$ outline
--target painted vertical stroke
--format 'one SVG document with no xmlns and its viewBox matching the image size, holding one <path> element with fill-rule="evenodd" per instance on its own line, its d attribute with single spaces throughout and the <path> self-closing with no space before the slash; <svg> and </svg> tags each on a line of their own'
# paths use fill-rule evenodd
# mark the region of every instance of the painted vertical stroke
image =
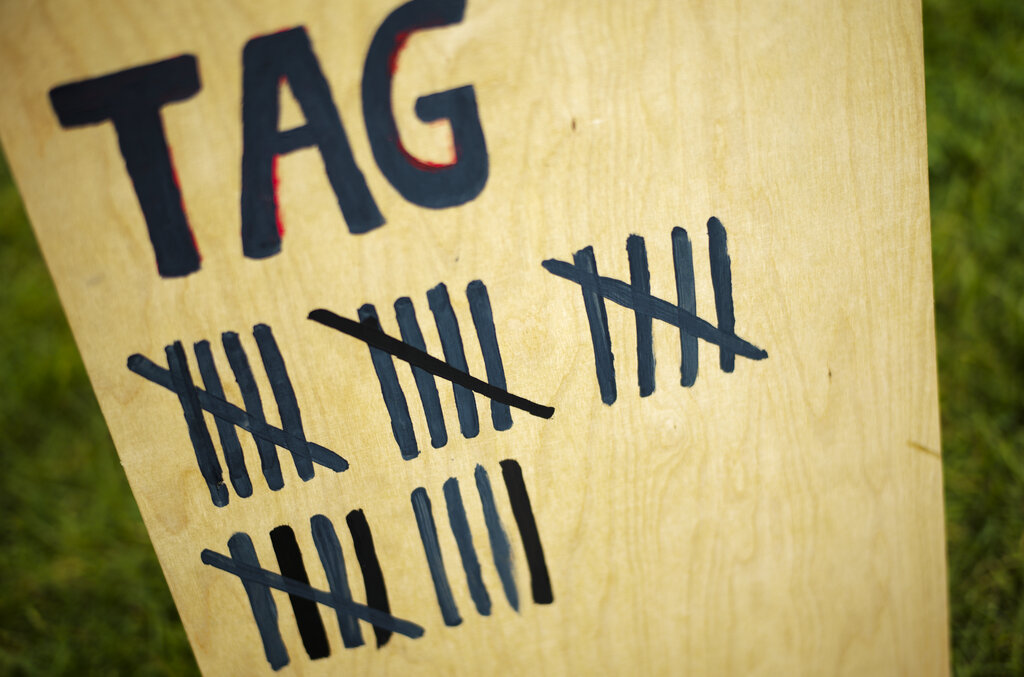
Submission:
<svg viewBox="0 0 1024 677">
<path fill-rule="evenodd" d="M 709 242 L 710 268 L 719 330 L 724 333 L 734 334 L 735 324 L 730 258 L 728 253 L 726 232 L 721 222 L 715 217 L 711 217 L 707 223 Z M 733 372 L 735 363 L 735 352 L 720 346 L 720 366 L 723 372 Z"/>
<path fill-rule="evenodd" d="M 420 367 L 410 364 L 426 419 L 432 447 L 441 448 L 447 444 L 447 432 L 434 376 Z M 407 296 L 395 300 L 394 307 L 402 339 L 405 343 L 421 351 L 426 352 L 426 346 L 415 313 L 412 301 Z"/>
<path fill-rule="evenodd" d="M 438 540 L 435 524 L 432 513 L 430 500 L 425 489 L 420 486 L 412 492 L 411 501 L 418 528 L 444 623 L 449 626 L 457 626 L 462 622 L 450 588 Z"/>
<path fill-rule="evenodd" d="M 310 450 L 305 437 L 300 412 L 294 391 L 286 370 L 285 364 L 269 326 L 264 324 L 254 325 L 253 333 L 279 410 L 283 431 L 299 439 L 302 443 L 290 446 L 297 475 L 304 481 L 312 479 L 315 473 Z"/>
<path fill-rule="evenodd" d="M 617 398 L 614 368 L 614 357 L 612 351 L 606 308 L 604 298 L 600 292 L 601 282 L 597 272 L 597 266 L 593 248 L 589 246 L 573 254 L 574 267 L 579 271 L 581 279 L 586 275 L 585 283 L 581 283 L 582 293 L 595 355 L 595 366 L 602 402 L 608 405 L 613 404 Z M 587 288 L 592 284 L 592 290 Z"/>
<path fill-rule="evenodd" d="M 531 583 L 534 602 L 538 604 L 551 604 L 554 599 L 542 546 L 530 501 L 525 485 L 520 465 L 514 460 L 507 459 L 500 462 L 504 480 L 509 497 L 514 517 L 518 526 L 531 576 Z"/>
<path fill-rule="evenodd" d="M 762 360 L 768 357 L 767 352 L 734 334 L 720 331 L 714 324 L 693 315 L 681 314 L 678 305 L 653 296 L 642 299 L 641 305 L 634 307 L 634 292 L 628 283 L 608 277 L 599 277 L 585 273 L 581 274 L 579 267 L 574 264 L 555 260 L 546 260 L 541 263 L 548 272 L 581 285 L 586 291 L 594 293 L 598 292 L 601 297 L 635 312 L 652 316 L 656 320 L 667 323 L 678 328 L 684 328 L 699 338 L 722 347 L 735 354 L 754 360 Z"/>
<path fill-rule="evenodd" d="M 467 287 L 466 293 L 484 361 L 488 383 L 506 391 L 506 379 L 495 330 L 492 310 L 486 286 L 479 280 L 473 280 Z M 495 430 L 502 431 L 510 429 L 513 423 L 509 405 L 492 399 L 490 403 L 492 423 Z"/>
<path fill-rule="evenodd" d="M 443 490 L 446 502 L 450 526 L 458 547 L 471 596 L 478 612 L 484 616 L 490 615 L 491 609 L 491 602 L 482 578 L 481 569 L 474 545 L 458 483 L 457 478 L 450 478 L 443 484 Z"/>
<path fill-rule="evenodd" d="M 321 616 L 316 602 L 290 593 L 289 598 L 304 647 L 311 660 L 330 656 L 330 650 Z M 282 577 L 293 580 L 308 586 L 309 582 L 302 555 L 292 529 L 285 524 L 274 529 L 269 533 Z"/>
<path fill-rule="evenodd" d="M 346 520 L 360 567 L 368 606 L 390 615 L 390 606 L 384 579 L 368 523 L 362 510 L 353 510 L 346 515 Z M 393 631 L 374 625 L 376 644 L 378 649 L 388 642 Z"/>
<path fill-rule="evenodd" d="M 679 324 L 683 326 L 682 317 L 687 314 L 696 316 L 696 301 L 692 249 L 687 233 L 683 228 L 674 227 L 671 234 L 677 301 L 681 320 Z M 681 360 L 680 364 L 681 386 L 690 387 L 694 385 L 698 374 L 699 343 L 697 337 L 680 328 Z"/>
<path fill-rule="evenodd" d="M 268 586 L 240 577 L 263 645 L 266 658 L 272 669 L 276 671 L 289 664 L 289 657 L 279 630 L 277 608 Z M 261 567 L 250 536 L 243 532 L 237 532 L 228 539 L 229 554 L 236 564 L 256 569 Z"/>
<path fill-rule="evenodd" d="M 269 570 L 242 565 L 228 557 L 204 548 L 200 556 L 203 563 L 246 580 L 256 582 L 261 585 L 309 600 L 321 605 L 332 606 L 337 602 L 330 592 L 317 589 Z M 351 602 L 346 608 L 347 612 L 356 617 L 369 623 L 385 627 L 394 632 L 414 639 L 422 636 L 424 632 L 422 627 L 410 621 L 389 615 L 362 604 Z"/>
<path fill-rule="evenodd" d="M 636 329 L 638 373 L 638 383 L 641 398 L 651 395 L 655 389 L 655 359 L 653 349 L 652 316 L 634 313 Z M 629 235 L 626 246 L 629 264 L 631 287 L 635 306 L 640 304 L 642 299 L 650 296 L 650 275 L 644 238 L 637 235 Z"/>
<path fill-rule="evenodd" d="M 318 514 L 310 518 L 311 534 L 328 582 L 331 595 L 339 603 L 335 608 L 344 647 L 349 648 L 362 646 L 364 642 L 358 620 L 354 617 L 342 611 L 346 604 L 352 603 L 352 598 L 345 567 L 344 556 L 333 525 L 328 517 Z"/>
<path fill-rule="evenodd" d="M 518 593 L 514 576 L 511 546 L 497 510 L 491 485 L 488 474 L 481 465 L 477 465 L 475 471 L 475 482 L 482 506 L 483 513 L 488 532 L 491 549 L 494 563 L 499 575 L 506 598 L 513 609 L 519 611 Z"/>
<path fill-rule="evenodd" d="M 265 425 L 266 421 L 260 394 L 247 357 L 242 347 L 237 332 L 223 332 L 222 337 L 222 344 L 242 396 L 246 414 L 256 423 Z M 274 491 L 280 490 L 284 483 L 276 446 L 268 440 L 254 434 L 252 434 L 261 462 L 261 469 L 269 488 Z"/>
<path fill-rule="evenodd" d="M 452 308 L 446 286 L 442 283 L 427 291 L 428 304 L 434 316 L 446 362 L 452 367 L 465 373 L 469 373 L 457 319 Z M 476 437 L 480 430 L 474 392 L 460 385 L 453 384 L 454 397 L 462 435 L 467 439 Z"/>
<path fill-rule="evenodd" d="M 243 498 L 252 495 L 252 485 L 246 467 L 242 449 L 234 425 L 223 419 L 215 417 L 215 422 L 224 455 L 229 477 L 237 495 Z M 208 341 L 203 340 L 194 344 L 194 349 L 200 374 L 206 391 L 211 395 L 222 400 L 226 399 L 221 382 Z"/>
<path fill-rule="evenodd" d="M 209 489 L 212 501 L 218 508 L 228 504 L 229 496 L 227 488 L 223 481 L 222 469 L 214 448 L 213 444 L 189 369 L 183 347 L 180 341 L 164 347 L 173 387 L 179 398 L 200 472 Z"/>
<path fill-rule="evenodd" d="M 418 457 L 419 453 L 405 395 L 401 388 L 391 356 L 380 349 L 369 347 L 371 358 L 380 386 L 382 394 L 390 419 L 394 438 L 399 447 L 403 459 L 408 460 Z M 379 321 L 374 305 L 365 304 L 357 310 L 360 323 L 379 329 Z"/>
</svg>

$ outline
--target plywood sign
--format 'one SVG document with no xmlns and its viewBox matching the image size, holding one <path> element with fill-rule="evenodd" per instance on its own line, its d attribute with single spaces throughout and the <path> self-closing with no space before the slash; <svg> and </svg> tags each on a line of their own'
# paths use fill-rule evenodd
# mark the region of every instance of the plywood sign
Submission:
<svg viewBox="0 0 1024 677">
<path fill-rule="evenodd" d="M 123 463 L 202 669 L 207 674 L 479 674 L 936 675 L 947 667 L 944 543 L 932 308 L 920 11 L 916 2 L 664 2 L 420 0 L 137 3 L 10 0 L 0 9 L 0 132 Z"/>
</svg>

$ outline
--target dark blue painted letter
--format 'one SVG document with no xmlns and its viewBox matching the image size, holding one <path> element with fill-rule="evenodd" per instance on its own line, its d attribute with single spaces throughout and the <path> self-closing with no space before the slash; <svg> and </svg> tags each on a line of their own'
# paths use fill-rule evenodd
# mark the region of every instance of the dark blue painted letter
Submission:
<svg viewBox="0 0 1024 677">
<path fill-rule="evenodd" d="M 383 174 L 406 200 L 423 207 L 442 208 L 456 206 L 472 200 L 484 189 L 488 176 L 488 157 L 473 86 L 469 85 L 421 97 L 416 101 L 415 112 L 425 123 L 445 119 L 450 123 L 456 158 L 451 164 L 441 165 L 424 162 L 411 155 L 402 144 L 393 115 L 391 86 L 398 55 L 411 33 L 423 29 L 454 24 L 463 21 L 466 0 L 412 0 L 389 15 L 375 34 L 365 61 L 362 84 L 363 109 L 367 132 L 374 156 Z"/>
</svg>

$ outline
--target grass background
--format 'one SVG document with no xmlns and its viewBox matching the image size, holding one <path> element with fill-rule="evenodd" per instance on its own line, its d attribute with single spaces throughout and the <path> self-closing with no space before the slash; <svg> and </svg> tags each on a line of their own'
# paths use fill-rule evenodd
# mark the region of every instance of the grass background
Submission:
<svg viewBox="0 0 1024 677">
<path fill-rule="evenodd" d="M 924 19 L 934 268 L 946 494 L 951 615 L 954 673 L 960 676 L 1024 676 L 1024 104 L 1024 3 L 1020 0 L 924 0 Z M 0 272 L 5 286 L 0 296 L 0 459 L 0 587 L 0 673 L 52 675 L 113 674 L 138 675 L 183 675 L 196 673 L 196 666 L 46 270 L 6 167 L 0 160 Z"/>
<path fill-rule="evenodd" d="M 1024 676 L 1024 1 L 927 0 L 924 4 L 927 103 L 938 355 L 941 399 L 954 672 L 961 676 Z"/>
</svg>

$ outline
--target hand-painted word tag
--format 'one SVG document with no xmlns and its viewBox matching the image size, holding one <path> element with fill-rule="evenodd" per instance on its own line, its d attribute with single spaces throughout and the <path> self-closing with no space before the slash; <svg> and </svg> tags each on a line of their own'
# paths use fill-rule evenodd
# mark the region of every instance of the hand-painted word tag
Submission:
<svg viewBox="0 0 1024 677">
<path fill-rule="evenodd" d="M 278 209 L 276 168 L 278 157 L 310 146 L 319 149 L 327 176 L 351 234 L 366 233 L 386 223 L 356 163 L 330 89 L 304 26 L 253 38 L 244 47 L 241 103 L 243 140 L 240 207 L 242 251 L 247 258 L 266 258 L 281 252 L 283 230 Z M 183 277 L 200 269 L 200 252 L 189 224 L 161 116 L 162 106 L 192 98 L 201 88 L 197 57 L 184 55 L 53 88 L 49 98 L 63 128 L 111 122 L 116 130 L 120 150 L 142 210 L 161 277 Z M 449 165 L 419 161 L 403 146 L 393 115 L 391 87 L 399 51 L 414 31 L 462 22 L 466 0 L 414 0 L 393 11 L 379 27 L 366 54 L 361 87 L 365 128 L 379 170 L 406 200 L 423 207 L 438 209 L 461 205 L 477 197 L 487 182 L 489 161 L 472 85 L 419 97 L 414 110 L 423 122 L 449 120 L 456 156 Z M 306 119 L 305 125 L 280 131 L 280 83 L 287 82 Z"/>
</svg>

